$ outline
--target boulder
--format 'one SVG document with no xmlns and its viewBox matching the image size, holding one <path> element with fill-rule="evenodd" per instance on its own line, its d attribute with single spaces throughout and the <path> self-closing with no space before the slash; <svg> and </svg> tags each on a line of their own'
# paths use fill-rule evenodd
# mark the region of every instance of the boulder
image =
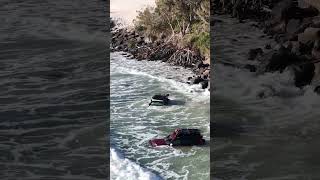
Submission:
<svg viewBox="0 0 320 180">
<path fill-rule="evenodd" d="M 292 53 L 291 52 L 291 51 L 283 47 L 281 47 L 278 52 L 273 53 L 272 57 L 268 61 L 266 66 L 265 69 L 266 72 L 273 72 L 278 71 L 282 72 L 284 69 L 290 65 L 298 63 L 308 62 L 308 59 L 296 55 Z"/>
<path fill-rule="evenodd" d="M 298 41 L 305 44 L 311 41 L 320 40 L 320 28 L 316 28 L 310 27 L 308 28 L 306 28 L 302 34 L 301 32 L 298 36 Z"/>
<path fill-rule="evenodd" d="M 310 42 L 310 41 L 306 43 L 299 43 L 299 52 L 302 54 L 311 54 L 314 46 L 314 42 Z"/>
<path fill-rule="evenodd" d="M 248 54 L 248 60 L 252 60 L 257 59 L 255 58 L 259 55 L 262 55 L 263 54 L 263 50 L 260 48 L 256 48 L 254 49 L 250 49 L 249 53 Z"/>
<path fill-rule="evenodd" d="M 199 76 L 197 76 L 193 78 L 190 80 L 191 85 L 192 84 L 198 84 L 203 81 L 205 81 Z"/>
<path fill-rule="evenodd" d="M 266 44 L 265 46 L 265 50 L 266 49 L 268 50 L 272 48 L 270 44 Z"/>
<path fill-rule="evenodd" d="M 308 63 L 306 64 L 301 65 L 297 66 L 294 66 L 294 76 L 295 86 L 298 87 L 302 87 L 311 83 L 314 76 L 314 73 L 315 67 L 313 63 Z"/>
<path fill-rule="evenodd" d="M 314 90 L 314 92 L 318 94 L 319 96 L 320 94 L 320 86 L 316 86 Z"/>
<path fill-rule="evenodd" d="M 207 80 L 205 81 L 200 82 L 202 89 L 204 89 L 208 88 L 209 82 Z"/>
<path fill-rule="evenodd" d="M 298 35 L 296 34 L 291 34 L 293 35 L 289 35 L 289 41 L 298 41 Z"/>
<path fill-rule="evenodd" d="M 244 68 L 249 70 L 251 72 L 256 72 L 257 70 L 257 69 L 254 65 L 246 64 L 244 67 Z"/>
<path fill-rule="evenodd" d="M 287 25 L 287 30 L 286 28 L 287 33 L 292 34 L 296 33 L 299 29 L 301 25 L 301 21 L 300 21 L 296 19 L 293 19 L 289 20 L 289 21 Z"/>
<path fill-rule="evenodd" d="M 320 59 L 320 41 L 319 40 L 315 41 L 315 42 L 311 52 L 312 57 L 313 57 L 318 60 Z"/>
<path fill-rule="evenodd" d="M 320 16 L 319 16 L 312 18 L 311 22 L 312 20 L 312 23 L 310 27 L 316 28 L 320 28 Z"/>
<path fill-rule="evenodd" d="M 300 51 L 300 43 L 298 42 L 291 42 L 292 44 L 291 52 L 296 55 L 300 55 L 301 54 Z"/>
<path fill-rule="evenodd" d="M 197 63 L 196 62 L 195 68 L 201 68 L 203 64 L 203 62 L 201 61 Z"/>
</svg>

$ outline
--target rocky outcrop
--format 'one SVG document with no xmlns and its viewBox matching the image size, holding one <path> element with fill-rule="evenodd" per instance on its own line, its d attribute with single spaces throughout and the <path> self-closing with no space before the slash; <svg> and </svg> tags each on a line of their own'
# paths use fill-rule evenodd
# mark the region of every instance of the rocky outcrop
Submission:
<svg viewBox="0 0 320 180">
<path fill-rule="evenodd" d="M 133 56 L 126 56 L 129 58 L 134 58 L 138 60 L 159 61 L 166 62 L 170 64 L 175 65 L 181 66 L 187 68 L 191 68 L 195 72 L 196 76 L 188 79 L 190 84 L 200 84 L 203 89 L 209 88 L 210 72 L 210 62 L 206 61 L 204 57 L 200 55 L 200 53 L 195 50 L 187 48 L 181 48 L 175 45 L 171 41 L 167 41 L 164 39 L 153 42 L 148 42 L 146 38 L 133 31 L 134 30 L 120 29 L 112 31 L 111 51 L 123 51 L 131 54 Z"/>
<path fill-rule="evenodd" d="M 240 22 L 246 19 L 254 20 L 258 22 L 256 27 L 261 28 L 269 36 L 274 39 L 277 44 L 266 44 L 265 49 L 270 52 L 266 53 L 260 48 L 248 50 L 248 60 L 257 61 L 256 65 L 246 65 L 243 67 L 251 72 L 263 73 L 270 72 L 282 72 L 287 69 L 293 72 L 295 82 L 295 86 L 302 88 L 307 85 L 314 85 L 316 93 L 320 93 L 320 50 L 319 46 L 320 36 L 320 15 L 319 13 L 320 5 L 319 1 L 313 0 L 299 0 L 299 2 L 292 0 L 263 0 L 259 1 L 251 0 L 215 0 L 215 14 L 223 13 L 230 14 L 239 19 Z"/>
</svg>

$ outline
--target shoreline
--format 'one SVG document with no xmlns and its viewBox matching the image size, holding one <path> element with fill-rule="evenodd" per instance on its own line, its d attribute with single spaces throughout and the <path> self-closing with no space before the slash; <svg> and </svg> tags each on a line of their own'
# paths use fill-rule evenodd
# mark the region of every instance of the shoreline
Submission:
<svg viewBox="0 0 320 180">
<path fill-rule="evenodd" d="M 199 52 L 195 52 L 188 49 L 180 48 L 176 46 L 170 41 L 162 40 L 154 42 L 150 42 L 144 37 L 139 35 L 133 30 L 129 30 L 125 28 L 120 28 L 112 31 L 111 52 L 125 52 L 131 55 L 124 56 L 129 59 L 135 59 L 139 61 L 143 60 L 152 61 L 161 61 L 167 63 L 168 65 L 179 66 L 188 69 L 192 70 L 195 76 L 191 76 L 185 77 L 187 83 L 191 85 L 196 84 L 200 84 L 202 89 L 208 89 L 210 92 L 210 62 L 201 56 Z"/>
</svg>

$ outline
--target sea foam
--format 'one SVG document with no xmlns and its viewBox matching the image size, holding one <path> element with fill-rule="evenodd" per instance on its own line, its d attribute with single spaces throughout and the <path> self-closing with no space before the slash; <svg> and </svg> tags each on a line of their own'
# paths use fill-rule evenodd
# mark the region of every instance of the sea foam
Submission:
<svg viewBox="0 0 320 180">
<path fill-rule="evenodd" d="M 156 175 L 142 167 L 126 158 L 121 154 L 114 149 L 110 147 L 110 167 L 111 179 L 114 180 L 159 180 L 163 179 L 161 177 Z"/>
</svg>

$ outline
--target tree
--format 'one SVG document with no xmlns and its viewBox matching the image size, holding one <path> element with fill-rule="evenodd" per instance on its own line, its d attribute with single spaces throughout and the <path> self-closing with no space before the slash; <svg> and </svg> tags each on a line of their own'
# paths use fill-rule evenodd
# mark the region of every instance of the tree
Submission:
<svg viewBox="0 0 320 180">
<path fill-rule="evenodd" d="M 155 2 L 156 6 L 153 8 L 149 7 L 143 10 L 138 12 L 138 16 L 134 20 L 135 29 L 151 39 L 156 40 L 160 38 L 164 35 L 170 40 L 177 45 L 184 47 L 190 47 L 199 50 L 205 54 L 208 54 L 210 43 L 209 29 L 210 27 L 210 0 L 156 0 Z"/>
</svg>

